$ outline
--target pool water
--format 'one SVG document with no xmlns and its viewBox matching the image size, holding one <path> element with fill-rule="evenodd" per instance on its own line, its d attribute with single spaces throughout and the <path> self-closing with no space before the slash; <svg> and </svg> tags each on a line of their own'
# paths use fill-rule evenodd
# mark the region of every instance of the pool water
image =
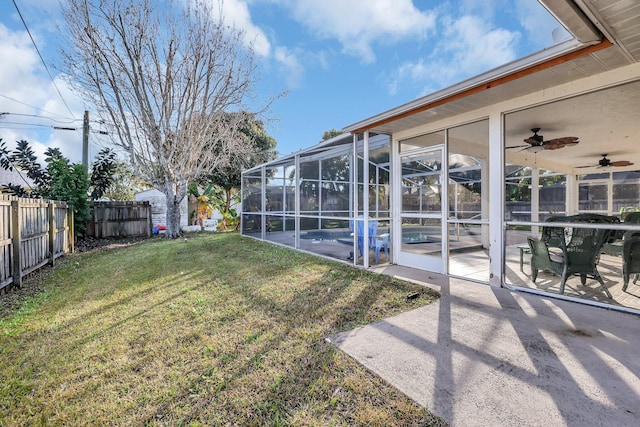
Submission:
<svg viewBox="0 0 640 427">
<path fill-rule="evenodd" d="M 312 230 L 301 234 L 300 238 L 308 240 L 324 240 L 335 241 L 339 239 L 351 239 L 352 237 L 350 231 L 340 230 Z"/>
<path fill-rule="evenodd" d="M 332 241 L 342 241 L 347 240 L 352 241 L 352 232 L 347 230 L 310 230 L 300 235 L 300 239 L 323 241 L 321 240 Z M 403 243 L 410 244 L 428 243 L 433 242 L 440 241 L 440 237 L 436 237 L 432 234 L 424 231 L 404 231 L 402 239 Z"/>
</svg>

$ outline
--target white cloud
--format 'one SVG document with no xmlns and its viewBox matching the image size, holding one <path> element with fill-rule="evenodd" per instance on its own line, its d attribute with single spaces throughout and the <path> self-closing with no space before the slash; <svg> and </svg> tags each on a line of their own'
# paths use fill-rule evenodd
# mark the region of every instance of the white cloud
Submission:
<svg viewBox="0 0 640 427">
<path fill-rule="evenodd" d="M 437 90 L 504 64 L 513 60 L 517 57 L 516 46 L 520 34 L 503 29 L 495 29 L 487 22 L 477 17 L 471 16 L 464 16 L 458 19 L 443 17 L 441 37 L 427 59 L 422 58 L 414 62 L 406 62 L 397 68 L 396 72 L 386 82 L 391 95 L 395 94 L 402 83 L 407 81 L 414 85 L 423 85 L 428 82 L 421 94 L 425 94 Z"/>
<path fill-rule="evenodd" d="M 461 0 L 458 15 L 471 15 L 484 17 L 482 19 L 492 20 L 496 13 L 503 9 L 513 6 L 513 0 Z M 530 3 L 535 3 L 535 1 L 527 0 L 523 0 Z"/>
<path fill-rule="evenodd" d="M 517 55 L 516 46 L 519 34 L 503 29 L 493 29 L 484 21 L 474 16 L 464 16 L 445 26 L 442 43 L 436 51 L 453 57 L 452 66 L 452 71 L 457 69 L 466 74 L 475 74 L 499 66 L 515 59 Z"/>
<path fill-rule="evenodd" d="M 0 22 L 0 74 L 2 77 L 0 80 L 0 93 L 13 98 L 26 93 L 27 96 L 22 99 L 35 100 L 41 99 L 44 95 L 39 84 L 40 80 L 35 74 L 36 70 L 40 67 L 39 59 L 26 32 L 12 32 Z M 21 110 L 25 107 L 21 106 L 19 107 Z"/>
<path fill-rule="evenodd" d="M 47 74 L 43 70 L 43 66 L 26 32 L 22 31 L 11 32 L 0 22 L 0 73 L 3 77 L 0 82 L 0 111 L 12 113 L 0 120 L 0 136 L 11 149 L 17 140 L 27 140 L 42 162 L 44 152 L 48 146 L 59 147 L 65 156 L 75 162 L 81 161 L 81 132 L 63 131 L 52 130 L 52 126 L 81 127 L 82 122 L 73 122 L 70 113 Z M 56 85 L 77 118 L 82 118 L 82 103 L 60 78 L 56 78 Z M 13 123 L 25 123 L 20 125 Z"/>
<path fill-rule="evenodd" d="M 417 9 L 410 0 L 331 0 L 313 1 L 280 0 L 276 2 L 292 10 L 295 19 L 306 27 L 318 37 L 325 39 L 336 39 L 341 43 L 344 53 L 357 56 L 365 63 L 373 63 L 377 59 L 371 44 L 378 43 L 386 43 L 409 39 L 424 39 L 435 26 L 435 15 L 430 12 L 423 12 Z"/>
<path fill-rule="evenodd" d="M 264 58 L 273 58 L 280 64 L 287 74 L 287 83 L 289 88 L 297 87 L 302 79 L 304 73 L 304 69 L 298 57 L 301 52 L 295 52 L 285 46 L 273 45 L 264 30 L 254 24 L 249 7 L 250 0 L 223 0 L 221 3 L 216 0 L 211 0 L 215 6 L 222 4 L 223 21 L 228 25 L 244 32 L 244 40 L 247 46 L 252 46 L 256 54 Z"/>
<path fill-rule="evenodd" d="M 545 47 L 557 42 L 568 39 L 572 37 L 568 31 L 545 9 L 538 4 L 527 0 L 517 0 L 514 5 L 519 23 L 525 30 L 530 41 L 539 48 Z"/>
<path fill-rule="evenodd" d="M 225 0 L 221 2 L 217 0 L 211 0 L 214 5 L 222 4 L 223 21 L 228 25 L 239 30 L 244 31 L 245 35 L 245 41 L 248 45 L 252 45 L 258 55 L 268 57 L 271 53 L 271 44 L 263 30 L 256 26 L 252 21 L 247 1 L 241 0 Z"/>
<path fill-rule="evenodd" d="M 298 60 L 297 56 L 285 47 L 279 46 L 275 48 L 275 59 L 287 69 L 287 86 L 290 88 L 295 88 L 299 86 L 304 72 L 304 69 Z"/>
<path fill-rule="evenodd" d="M 399 84 L 398 79 L 389 79 L 386 84 L 387 88 L 387 93 L 392 96 L 396 95 L 398 91 L 398 86 Z"/>
<path fill-rule="evenodd" d="M 50 81 L 47 87 L 50 97 L 44 105 L 44 110 L 49 111 L 63 117 L 69 117 L 70 113 L 67 106 L 74 112 L 75 121 L 68 121 L 56 122 L 54 126 L 61 127 L 69 127 L 76 128 L 76 131 L 60 130 L 55 130 L 49 133 L 46 145 L 60 148 L 63 154 L 73 162 L 81 163 L 82 157 L 82 131 L 84 107 L 84 103 L 66 83 L 62 77 L 59 76 L 55 78 L 55 85 L 60 91 L 62 98 L 58 94 L 56 89 Z M 93 132 L 88 135 L 91 147 L 96 137 Z M 91 161 L 95 150 L 90 149 L 89 163 Z M 97 130 L 90 122 L 90 127 L 91 131 Z M 90 119 L 96 119 L 96 117 L 90 117 Z"/>
</svg>

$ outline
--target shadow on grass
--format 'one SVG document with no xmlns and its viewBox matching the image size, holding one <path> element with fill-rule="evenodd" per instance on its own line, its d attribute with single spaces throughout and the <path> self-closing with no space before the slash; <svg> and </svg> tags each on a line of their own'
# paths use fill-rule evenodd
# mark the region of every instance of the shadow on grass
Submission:
<svg viewBox="0 0 640 427">
<path fill-rule="evenodd" d="M 109 277 L 98 277 L 66 305 L 59 301 L 56 307 L 59 324 L 31 333 L 35 340 L 42 334 L 45 345 L 56 345 L 56 355 L 50 358 L 45 349 L 38 350 L 26 368 L 35 373 L 27 380 L 36 394 L 24 411 L 53 417 L 57 410 L 65 413 L 71 423 L 80 419 L 89 423 L 105 421 L 139 424 L 176 424 L 197 421 L 207 424 L 270 425 L 303 424 L 394 424 L 405 422 L 416 425 L 428 424 L 426 412 L 325 341 L 326 336 L 426 303 L 415 299 L 407 302 L 406 295 L 419 287 L 285 249 L 233 236 L 213 236 L 185 242 L 168 242 L 145 247 L 155 255 L 144 254 L 136 263 L 130 259 L 136 252 L 123 251 L 110 262 L 132 264 L 127 267 L 132 278 L 144 277 L 145 282 L 125 282 Z M 88 265 L 80 268 L 78 274 L 95 274 L 97 270 Z M 74 382 L 75 391 L 59 388 Z M 93 292 L 101 286 L 113 286 L 107 291 Z M 43 345 L 24 341 L 23 345 Z M 12 405 L 22 405 L 18 398 Z"/>
<path fill-rule="evenodd" d="M 267 320 L 274 329 L 244 332 L 241 325 L 237 333 L 247 339 L 235 352 L 219 356 L 226 361 L 219 367 L 232 366 L 228 376 L 224 377 L 224 385 L 192 402 L 191 409 L 181 420 L 186 422 L 202 420 L 202 409 L 215 400 L 219 412 L 231 417 L 240 414 L 252 414 L 235 418 L 233 422 L 248 423 L 258 420 L 258 424 L 296 423 L 317 420 L 366 424 L 380 422 L 395 423 L 394 416 L 401 411 L 419 425 L 424 415 L 425 425 L 433 421 L 428 414 L 414 405 L 393 388 L 371 374 L 359 368 L 356 363 L 326 342 L 325 338 L 335 333 L 378 319 L 387 312 L 387 307 L 376 307 L 391 287 L 407 286 L 389 278 L 383 283 L 361 284 L 372 279 L 371 273 L 326 262 L 324 273 L 306 286 L 294 290 L 283 305 L 281 298 L 263 297 L 260 284 L 234 287 L 233 291 L 240 293 L 251 306 L 250 311 Z M 242 395 L 224 392 L 229 389 L 245 389 L 252 386 L 258 399 L 251 402 L 242 402 Z M 206 374 L 189 385 L 188 390 L 201 389 L 209 378 Z M 166 404 L 153 418 L 164 418 L 170 405 Z M 403 298 L 403 310 L 420 304 L 417 300 L 408 305 Z M 280 370 L 270 373 L 274 363 L 280 363 Z M 252 336 L 264 337 L 251 344 Z M 357 284 L 358 290 L 353 294 L 351 288 Z M 188 398 L 186 389 L 181 399 Z"/>
</svg>

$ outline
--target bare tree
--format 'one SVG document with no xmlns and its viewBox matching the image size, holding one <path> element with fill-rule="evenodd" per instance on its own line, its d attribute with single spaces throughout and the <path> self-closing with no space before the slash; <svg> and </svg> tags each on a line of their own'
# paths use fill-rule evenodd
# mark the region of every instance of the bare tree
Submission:
<svg viewBox="0 0 640 427">
<path fill-rule="evenodd" d="M 126 153 L 136 173 L 167 196 L 167 236 L 179 236 L 180 214 L 179 205 L 187 193 L 188 182 L 227 164 L 230 152 L 237 156 L 245 149 L 236 135 L 242 122 L 241 114 L 236 121 L 229 121 L 226 112 L 240 110 L 245 99 L 253 93 L 256 73 L 255 55 L 252 48 L 242 44 L 243 32 L 223 24 L 222 7 L 214 8 L 211 0 L 66 0 L 62 7 L 68 30 L 69 42 L 62 50 L 63 70 L 72 86 L 97 107 L 98 113 L 106 124 L 112 124 L 113 143 Z M 212 144 L 218 144 L 216 150 L 211 150 Z"/>
</svg>

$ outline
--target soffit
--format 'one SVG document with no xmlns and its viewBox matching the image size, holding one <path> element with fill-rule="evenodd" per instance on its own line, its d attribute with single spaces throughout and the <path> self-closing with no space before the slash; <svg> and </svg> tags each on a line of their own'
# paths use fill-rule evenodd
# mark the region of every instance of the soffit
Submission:
<svg viewBox="0 0 640 427">
<path fill-rule="evenodd" d="M 640 3 L 636 0 L 575 0 L 576 3 L 593 22 L 603 34 L 621 48 L 628 57 L 634 62 L 640 61 Z"/>
</svg>

